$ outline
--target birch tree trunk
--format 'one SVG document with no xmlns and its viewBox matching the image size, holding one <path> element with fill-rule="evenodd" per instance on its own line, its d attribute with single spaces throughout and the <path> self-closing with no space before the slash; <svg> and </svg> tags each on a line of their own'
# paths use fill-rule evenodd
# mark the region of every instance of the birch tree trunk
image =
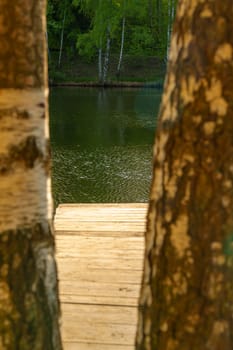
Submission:
<svg viewBox="0 0 233 350">
<path fill-rule="evenodd" d="M 168 0 L 167 3 L 168 8 L 167 9 L 167 61 L 169 57 L 170 44 L 171 34 L 171 19 L 172 7 L 171 0 Z"/>
<path fill-rule="evenodd" d="M 174 20 L 175 16 L 175 12 L 176 2 L 177 1 L 173 0 L 171 2 L 171 27 L 172 27 Z"/>
<path fill-rule="evenodd" d="M 48 60 L 50 63 L 51 58 L 49 45 L 48 38 L 48 33 L 46 29 L 45 36 L 46 44 L 47 46 Z"/>
<path fill-rule="evenodd" d="M 102 48 L 101 46 L 98 50 L 98 70 L 99 82 L 102 82 L 103 81 L 102 66 Z"/>
<path fill-rule="evenodd" d="M 154 151 L 154 171 L 147 225 L 144 273 L 140 299 L 139 318 L 136 350 L 231 350 L 233 342 L 233 178 L 233 35 L 232 27 L 233 9 L 232 0 L 205 1 L 201 0 L 180 0 L 172 37 L 170 59 L 162 101 Z"/>
<path fill-rule="evenodd" d="M 108 25 L 107 32 L 107 39 L 105 55 L 104 59 L 103 72 L 103 83 L 105 83 L 107 79 L 108 68 L 109 66 L 110 49 L 111 42 L 110 33 L 110 28 Z"/>
<path fill-rule="evenodd" d="M 64 31 L 65 22 L 66 16 L 67 7 L 67 3 L 66 2 L 66 6 L 64 10 L 64 13 L 62 25 L 61 36 L 60 46 L 59 55 L 58 65 L 60 68 L 61 63 L 62 53 L 63 47 Z"/>
<path fill-rule="evenodd" d="M 161 25 L 162 9 L 162 1 L 160 0 L 156 0 L 156 19 L 159 37 L 161 35 L 162 31 Z"/>
<path fill-rule="evenodd" d="M 1 140 L 0 145 L 0 350 L 7 350 L 20 349 L 25 350 L 58 350 L 62 349 L 59 328 L 59 310 L 56 268 L 54 257 L 54 239 L 51 229 L 51 208 L 49 148 L 47 95 L 48 97 L 45 31 L 45 14 L 46 2 L 42 0 L 15 0 L 11 2 L 2 0 L 0 4 L 0 119 L 1 126 L 0 131 Z"/>
<path fill-rule="evenodd" d="M 153 0 L 148 0 L 148 13 L 149 25 L 152 31 L 154 21 L 153 20 L 154 13 L 153 10 Z"/>
<path fill-rule="evenodd" d="M 122 62 L 123 54 L 124 45 L 125 31 L 125 16 L 122 20 L 122 27 L 121 42 L 121 46 L 120 51 L 119 60 L 117 68 L 117 77 L 119 77 L 120 73 L 121 66 Z"/>
</svg>

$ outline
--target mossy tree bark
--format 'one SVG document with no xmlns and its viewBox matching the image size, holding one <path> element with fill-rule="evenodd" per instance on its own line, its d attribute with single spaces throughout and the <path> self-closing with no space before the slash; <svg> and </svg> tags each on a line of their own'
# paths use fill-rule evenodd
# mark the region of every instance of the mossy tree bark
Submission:
<svg viewBox="0 0 233 350">
<path fill-rule="evenodd" d="M 54 256 L 54 239 L 51 229 L 51 196 L 50 192 L 47 99 L 48 92 L 46 70 L 47 72 L 45 38 L 45 0 L 16 0 L 12 1 L 0 0 L 0 143 L 0 350 L 7 350 L 19 349 L 24 350 L 58 350 L 62 348 L 59 327 L 59 310 L 56 267 Z"/>
<path fill-rule="evenodd" d="M 232 0 L 180 0 L 173 32 L 169 64 L 162 101 L 154 151 L 154 172 L 148 216 L 144 273 L 140 299 L 138 328 L 136 341 L 138 350 L 231 350 L 233 342 L 233 173 L 233 34 L 232 28 L 233 8 Z"/>
</svg>

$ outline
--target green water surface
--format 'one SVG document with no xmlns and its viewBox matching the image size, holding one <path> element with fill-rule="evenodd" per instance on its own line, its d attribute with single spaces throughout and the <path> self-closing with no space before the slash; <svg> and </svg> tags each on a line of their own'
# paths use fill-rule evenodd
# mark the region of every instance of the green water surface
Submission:
<svg viewBox="0 0 233 350">
<path fill-rule="evenodd" d="M 151 162 L 152 158 L 152 146 L 154 139 L 157 112 L 161 97 L 157 90 L 148 88 L 136 89 L 108 89 L 86 88 L 66 88 L 53 88 L 50 93 L 50 131 L 51 137 L 53 170 L 52 174 L 53 186 L 53 194 L 56 207 L 59 203 L 86 202 L 144 202 L 148 200 L 152 168 Z"/>
</svg>

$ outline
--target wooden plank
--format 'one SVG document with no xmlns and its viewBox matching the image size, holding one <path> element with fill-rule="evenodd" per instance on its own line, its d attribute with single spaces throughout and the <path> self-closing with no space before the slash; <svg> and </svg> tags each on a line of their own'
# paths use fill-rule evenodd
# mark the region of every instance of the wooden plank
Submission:
<svg viewBox="0 0 233 350">
<path fill-rule="evenodd" d="M 135 349 L 134 345 L 125 345 L 117 344 L 118 345 L 110 344 L 94 343 L 90 343 L 70 342 L 64 342 L 64 350 L 133 350 Z"/>
<path fill-rule="evenodd" d="M 64 221 L 60 221 L 56 220 L 55 227 L 56 230 L 64 230 L 68 231 L 70 230 L 75 231 L 73 230 L 82 231 L 119 231 L 123 232 L 124 231 L 133 232 L 144 231 L 145 227 L 144 223 L 137 222 L 133 223 L 127 222 L 114 222 L 116 223 L 110 222 L 102 222 L 104 221 L 99 222 L 93 221 L 95 222 L 84 222 L 72 220 Z"/>
<path fill-rule="evenodd" d="M 107 283 L 80 282 L 75 281 L 71 282 L 61 280 L 59 286 L 60 296 L 61 302 L 72 303 L 90 304 L 117 305 L 133 306 L 137 306 L 140 289 L 140 284 L 133 284 L 129 285 L 127 284 Z"/>
<path fill-rule="evenodd" d="M 132 220 L 134 216 L 136 219 L 141 220 L 146 217 L 147 211 L 147 206 L 142 208 L 137 209 L 133 207 L 125 208 L 121 208 L 111 207 L 105 208 L 101 206 L 95 207 L 97 206 L 91 206 L 82 207 L 84 206 L 79 207 L 77 206 L 73 207 L 63 206 L 63 208 L 60 204 L 56 211 L 56 219 L 63 218 L 63 219 L 70 218 L 75 218 L 76 216 L 83 220 L 93 221 L 93 217 L 98 219 L 99 218 L 105 219 L 105 220 L 109 217 L 115 219 L 121 219 L 123 220 L 125 219 Z"/>
<path fill-rule="evenodd" d="M 61 258 L 65 257 L 70 258 L 84 258 L 82 259 L 88 258 L 103 257 L 103 260 L 121 259 L 127 262 L 127 259 L 142 259 L 144 252 L 144 243 L 140 246 L 131 247 L 125 247 L 125 249 L 120 249 L 120 247 L 110 244 L 102 245 L 101 244 L 96 248 L 92 245 L 87 245 L 87 249 L 85 249 L 85 245 L 79 245 L 74 243 L 70 248 L 67 244 L 62 245 L 64 241 L 59 243 L 56 247 L 57 253 L 57 257 Z"/>
<path fill-rule="evenodd" d="M 73 256 L 69 256 L 69 265 L 75 266 L 76 269 L 77 267 L 81 270 L 98 269 L 105 270 L 109 270 L 116 269 L 116 271 L 121 270 L 143 271 L 143 265 L 141 259 L 134 259 L 125 257 L 122 259 L 115 259 L 111 257 L 107 258 L 103 257 L 102 260 L 100 256 L 87 257 L 87 258 Z M 60 264 L 66 264 L 67 260 L 67 257 L 62 256 L 62 257 L 58 255 L 60 262 Z"/>
<path fill-rule="evenodd" d="M 83 295 L 85 292 L 87 296 L 91 296 L 95 295 L 96 296 L 123 297 L 128 296 L 126 297 L 136 298 L 138 297 L 140 288 L 140 283 L 136 284 L 130 284 L 126 283 L 119 286 L 114 280 L 109 283 L 101 283 L 97 282 L 97 283 L 81 281 L 61 281 L 59 286 L 60 294 L 79 295 Z"/>
<path fill-rule="evenodd" d="M 67 207 L 68 206 L 64 207 L 59 206 L 56 211 L 56 217 L 59 218 L 71 218 L 76 215 L 80 217 L 81 219 L 84 218 L 92 219 L 93 218 L 87 216 L 91 214 L 95 217 L 100 216 L 100 217 L 105 219 L 109 216 L 117 219 L 117 218 L 121 218 L 123 219 L 128 217 L 132 219 L 134 215 L 135 217 L 141 220 L 147 213 L 147 208 L 136 209 L 134 208 L 127 208 L 129 209 L 121 208 L 116 209 L 114 208 L 96 208 L 88 207 L 90 208 L 80 207 L 75 207 L 71 208 Z"/>
<path fill-rule="evenodd" d="M 86 251 L 83 247 L 80 248 L 75 250 L 75 248 L 67 248 L 59 246 L 57 246 L 57 257 L 62 259 L 65 258 L 70 259 L 68 258 L 74 259 L 72 258 L 90 259 L 90 262 L 99 256 L 99 257 L 103 256 L 103 260 L 115 260 L 116 263 L 120 258 L 122 261 L 121 265 L 122 264 L 124 260 L 127 265 L 128 260 L 132 260 L 137 259 L 141 260 L 143 256 L 144 251 L 145 250 L 141 248 L 135 249 L 126 249 L 121 251 L 119 248 L 112 249 L 112 253 L 111 251 L 104 251 L 104 248 L 100 249 L 98 249 L 97 254 L 94 248 L 93 248 Z"/>
<path fill-rule="evenodd" d="M 81 304 L 102 305 L 109 305 L 114 306 L 112 305 L 120 306 L 124 306 L 137 307 L 138 303 L 138 298 L 121 297 L 107 296 L 93 296 L 82 294 L 84 295 L 68 294 L 64 294 L 60 293 L 60 301 L 63 303 Z"/>
<path fill-rule="evenodd" d="M 113 250 L 117 249 L 134 251 L 132 250 L 138 250 L 142 251 L 144 248 L 144 239 L 141 237 L 121 237 L 117 238 L 113 237 L 102 237 L 100 240 L 99 237 L 88 237 L 72 236 L 74 235 L 68 236 L 60 236 L 56 238 L 57 250 L 60 246 L 63 250 L 65 248 L 71 251 L 81 251 L 85 250 L 86 252 L 91 251 L 95 251 L 97 255 L 99 251 Z"/>
<path fill-rule="evenodd" d="M 70 250 L 66 249 L 65 248 L 60 246 L 61 247 L 57 247 L 57 258 L 59 259 L 65 257 L 68 259 L 74 257 L 80 257 L 84 259 L 93 258 L 97 257 L 96 256 L 96 252 L 94 250 L 90 251 L 80 250 L 78 252 L 73 249 L 70 248 Z M 143 253 L 144 253 L 144 249 L 140 250 L 139 249 L 131 250 L 126 250 L 122 251 L 119 249 L 115 249 L 111 252 L 112 251 L 106 251 L 104 255 L 105 259 L 115 259 L 125 259 L 125 257 L 129 256 L 136 259 L 142 259 Z M 102 251 L 99 250 L 99 256 L 101 255 Z"/>
<path fill-rule="evenodd" d="M 122 284 L 126 283 L 131 284 L 138 284 L 142 277 L 142 271 L 136 271 L 132 272 L 131 270 L 120 270 L 116 271 L 116 269 L 108 270 L 93 269 L 85 270 L 79 270 L 77 266 L 73 266 L 61 264 L 58 259 L 58 275 L 60 280 L 69 281 L 73 281 L 77 280 L 85 282 L 91 282 L 98 283 L 96 282 L 104 283 L 108 283 L 114 281 L 117 283 Z"/>
<path fill-rule="evenodd" d="M 110 323 L 118 325 L 119 324 L 126 324 L 124 325 L 136 324 L 137 320 L 137 308 L 133 307 L 122 306 L 102 305 L 83 304 L 63 303 L 61 306 L 62 313 L 64 317 L 62 322 L 65 326 L 65 320 L 69 319 L 73 319 L 75 325 L 75 322 L 86 322 L 90 324 L 106 324 Z"/>
<path fill-rule="evenodd" d="M 125 208 L 123 209 L 129 208 L 133 210 L 139 208 L 143 208 L 148 207 L 148 203 L 61 203 L 58 208 L 68 208 L 68 209 L 73 207 L 76 208 L 100 208 L 100 209 L 107 208 L 113 208 L 117 210 L 117 208 Z"/>
<path fill-rule="evenodd" d="M 65 341 L 76 341 L 92 343 L 96 343 L 96 339 L 103 344 L 111 344 L 130 345 L 134 345 L 135 333 L 136 324 L 120 324 L 116 325 L 111 323 L 105 324 L 95 324 L 93 328 L 93 323 L 79 322 L 79 326 L 75 323 L 75 319 L 71 318 L 68 322 L 69 324 L 67 327 L 65 322 L 67 320 L 64 316 L 64 326 L 62 329 L 62 338 Z"/>
<path fill-rule="evenodd" d="M 116 205 L 115 206 L 111 205 L 106 206 L 93 204 L 87 205 L 61 205 L 57 208 L 56 213 L 56 229 L 58 229 L 62 223 L 66 223 L 66 224 L 70 222 L 75 223 L 80 223 L 84 224 L 84 222 L 92 223 L 103 225 L 103 222 L 118 223 L 126 222 L 140 223 L 144 224 L 147 211 L 147 204 L 140 204 L 138 208 L 128 204 L 122 206 Z"/>
<path fill-rule="evenodd" d="M 144 240 L 128 242 L 124 240 L 112 240 L 106 241 L 105 238 L 95 240 L 91 240 L 91 238 L 87 238 L 87 240 L 82 241 L 76 238 L 74 239 L 61 237 L 61 239 L 57 239 L 56 250 L 59 257 L 65 256 L 72 257 L 78 257 L 82 256 L 84 258 L 93 256 L 97 257 L 101 257 L 104 259 L 109 259 L 111 258 L 116 259 L 117 256 L 120 256 L 125 259 L 134 259 L 140 257 L 142 258 L 144 251 Z M 122 241 L 122 247 L 120 246 Z"/>
<path fill-rule="evenodd" d="M 96 343 L 96 339 L 99 343 L 107 344 L 134 345 L 135 332 L 137 319 L 137 312 L 136 308 L 95 305 L 64 304 L 62 305 L 63 317 L 62 338 L 66 341 L 75 341 L 92 343 Z"/>
<path fill-rule="evenodd" d="M 75 220 L 76 218 L 81 221 L 91 222 L 96 221 L 106 221 L 109 217 L 112 221 L 125 222 L 136 221 L 141 222 L 143 221 L 145 214 L 143 210 L 143 213 L 130 211 L 127 213 L 122 213 L 101 212 L 95 211 L 97 212 L 89 211 L 84 211 L 78 210 L 80 211 L 73 210 L 73 212 L 63 212 L 59 215 L 57 215 L 57 221 L 62 220 Z"/>
<path fill-rule="evenodd" d="M 69 235 L 73 236 L 96 237 L 100 237 L 98 238 L 105 237 L 114 237 L 118 238 L 122 236 L 126 238 L 127 237 L 144 237 L 144 230 L 132 231 L 131 232 L 125 231 L 121 232 L 121 231 L 96 231 L 90 231 L 84 230 L 80 231 L 74 230 L 67 230 L 66 227 L 62 229 L 56 229 L 56 237 L 57 235 L 64 236 L 69 236 Z"/>
<path fill-rule="evenodd" d="M 76 211 L 76 210 L 72 212 L 62 212 L 59 216 L 58 214 L 56 219 L 57 221 L 62 220 L 66 221 L 70 220 L 74 220 L 76 219 L 80 221 L 92 222 L 95 221 L 99 222 L 100 221 L 105 221 L 110 218 L 110 221 L 115 222 L 143 222 L 145 217 L 145 212 L 141 213 L 137 213 L 130 211 L 127 213 L 120 213 L 98 212 L 98 211 L 93 213 L 93 211 L 80 211 L 82 210 Z"/>
</svg>

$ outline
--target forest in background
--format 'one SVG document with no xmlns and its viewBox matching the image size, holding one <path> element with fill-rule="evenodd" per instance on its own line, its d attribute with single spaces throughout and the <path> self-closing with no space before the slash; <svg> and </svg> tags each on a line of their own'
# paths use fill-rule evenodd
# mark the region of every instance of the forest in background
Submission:
<svg viewBox="0 0 233 350">
<path fill-rule="evenodd" d="M 57 0 L 49 0 L 47 11 L 47 34 L 50 82 L 74 81 L 97 81 L 104 84 L 108 81 L 159 81 L 164 75 L 169 48 L 170 37 L 175 13 L 176 0 L 67 0 L 63 1 Z"/>
</svg>

